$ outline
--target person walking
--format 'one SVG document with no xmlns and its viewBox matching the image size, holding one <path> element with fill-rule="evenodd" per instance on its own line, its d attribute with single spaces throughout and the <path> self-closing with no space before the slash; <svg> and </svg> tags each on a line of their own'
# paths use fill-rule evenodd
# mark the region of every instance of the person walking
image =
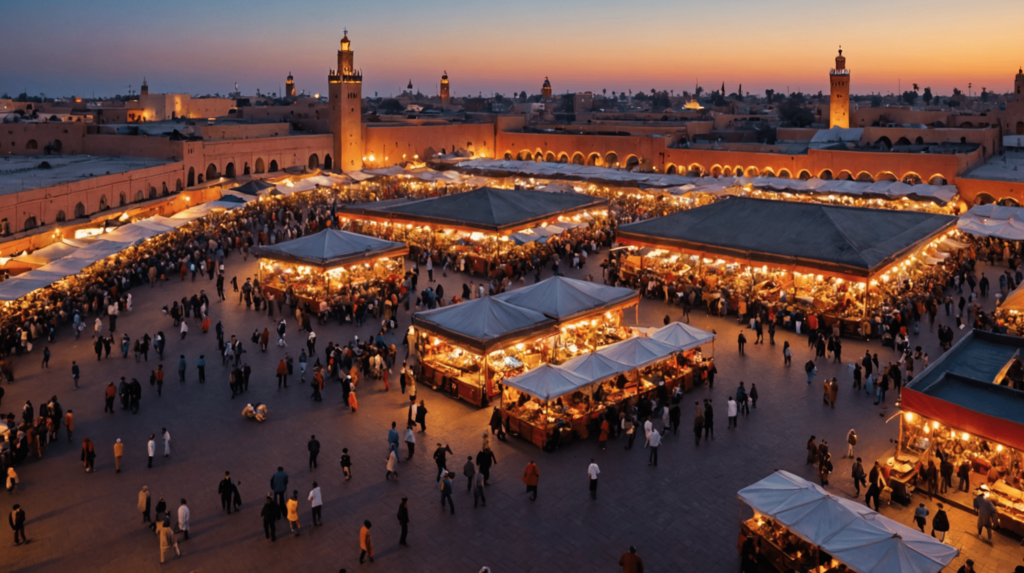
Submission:
<svg viewBox="0 0 1024 573">
<path fill-rule="evenodd" d="M 855 497 L 859 497 L 861 487 L 866 485 L 866 477 L 861 458 L 857 457 L 852 467 L 851 473 L 854 481 L 855 489 Z"/>
<path fill-rule="evenodd" d="M 482 474 L 484 483 L 486 485 L 490 478 L 490 469 L 492 466 L 497 464 L 496 457 L 489 446 L 484 448 L 477 454 L 476 459 L 477 465 L 479 469 L 479 473 Z"/>
<path fill-rule="evenodd" d="M 880 510 L 879 502 L 881 493 L 885 486 L 885 484 L 880 467 L 877 460 L 869 473 L 869 485 L 865 499 L 866 505 L 870 508 L 872 499 L 874 500 L 876 512 Z"/>
<path fill-rule="evenodd" d="M 478 507 L 478 503 L 485 507 L 486 505 L 485 490 L 484 492 L 485 484 L 485 478 L 483 472 L 478 472 L 474 475 L 473 482 L 474 508 Z"/>
<path fill-rule="evenodd" d="M 321 490 L 317 482 L 313 481 L 312 488 L 307 499 L 311 502 L 312 522 L 313 526 L 318 526 L 322 525 L 322 495 Z"/>
<path fill-rule="evenodd" d="M 350 481 L 352 476 L 351 469 L 351 459 L 348 453 L 348 449 L 343 447 L 342 454 L 340 461 L 340 465 L 343 471 L 343 475 L 345 476 L 345 481 Z"/>
<path fill-rule="evenodd" d="M 184 535 L 185 540 L 189 540 L 190 522 L 190 509 L 188 508 L 186 500 L 182 497 L 178 510 L 178 528 Z"/>
<path fill-rule="evenodd" d="M 79 382 L 81 373 L 76 361 L 72 361 L 72 365 L 71 369 L 73 381 L 73 389 L 76 390 L 79 388 Z"/>
<path fill-rule="evenodd" d="M 446 472 L 442 480 L 441 487 L 441 505 L 443 511 L 446 501 L 451 510 L 451 514 L 454 515 L 455 513 L 453 501 L 451 496 L 453 488 L 452 479 L 453 474 Z"/>
<path fill-rule="evenodd" d="M 704 440 L 714 439 L 714 418 L 713 399 L 704 399 Z"/>
<path fill-rule="evenodd" d="M 197 366 L 199 383 L 205 383 L 205 369 L 206 363 L 204 355 L 200 355 L 199 359 L 197 361 Z"/>
<path fill-rule="evenodd" d="M 658 458 L 658 449 L 661 443 L 661 433 L 654 429 L 651 434 L 649 440 L 649 446 L 650 450 L 649 459 L 649 466 L 657 466 Z"/>
<path fill-rule="evenodd" d="M 7 468 L 6 488 L 9 494 L 13 494 L 17 490 L 18 480 L 19 478 L 13 466 Z"/>
<path fill-rule="evenodd" d="M 987 486 L 983 486 L 976 491 L 977 495 L 974 500 L 973 505 L 974 509 L 978 512 L 977 527 L 978 535 L 984 542 L 985 540 L 982 536 L 982 531 L 987 529 L 988 537 L 987 541 L 991 546 L 992 540 L 992 531 L 994 524 L 998 524 L 998 511 L 994 504 L 985 495 L 987 492 Z"/>
<path fill-rule="evenodd" d="M 634 546 L 630 546 L 628 551 L 621 556 L 618 563 L 622 568 L 622 573 L 644 573 L 643 561 L 637 554 L 637 548 Z"/>
<path fill-rule="evenodd" d="M 162 431 L 162 435 L 164 450 L 163 457 L 169 457 L 171 450 L 171 438 L 167 429 L 163 427 Z"/>
<path fill-rule="evenodd" d="M 276 540 L 276 521 L 279 517 L 279 510 L 272 496 L 268 495 L 261 510 L 261 514 L 265 534 L 265 538 L 269 539 L 274 543 Z"/>
<path fill-rule="evenodd" d="M 737 421 L 738 407 L 736 402 L 731 395 L 728 398 L 727 404 L 728 428 L 733 428 L 737 427 Z"/>
<path fill-rule="evenodd" d="M 364 563 L 365 558 L 368 556 L 370 562 L 374 562 L 374 556 L 370 531 L 372 524 L 369 520 L 365 520 L 359 534 L 359 540 L 361 551 L 359 559 L 360 564 Z"/>
<path fill-rule="evenodd" d="M 121 464 L 124 451 L 124 445 L 119 437 L 115 443 L 113 447 L 114 451 L 115 469 L 115 473 L 120 473 L 121 469 Z"/>
<path fill-rule="evenodd" d="M 230 476 L 230 472 L 225 472 L 224 478 L 219 482 L 218 489 L 218 493 L 221 499 L 222 507 L 228 514 L 231 514 L 233 502 L 234 492 L 236 488 Z"/>
<path fill-rule="evenodd" d="M 138 503 L 137 507 L 142 515 L 142 523 L 147 523 L 151 522 L 150 514 L 151 502 L 150 494 L 147 486 L 142 486 L 142 487 L 138 495 Z"/>
<path fill-rule="evenodd" d="M 589 488 L 591 499 L 596 501 L 597 497 L 598 477 L 600 470 L 593 457 L 592 458 L 587 471 L 589 479 Z"/>
<path fill-rule="evenodd" d="M 313 469 L 317 467 L 317 460 L 320 450 L 320 442 L 316 439 L 315 435 L 312 435 L 307 445 L 307 449 L 309 453 L 309 468 Z"/>
<path fill-rule="evenodd" d="M 397 512 L 397 519 L 401 528 L 401 532 L 399 544 L 403 546 L 408 546 L 407 539 L 409 517 L 407 504 L 408 502 L 408 497 L 403 497 Z"/>
<path fill-rule="evenodd" d="M 104 413 L 108 412 L 113 415 L 114 413 L 114 402 L 117 392 L 117 390 L 113 382 L 109 382 L 107 387 L 105 389 L 105 404 Z"/>
<path fill-rule="evenodd" d="M 437 481 L 440 482 L 443 477 L 447 474 L 446 465 L 446 454 L 453 453 L 448 445 L 442 447 L 441 443 L 437 443 L 437 448 L 432 456 L 438 469 L 438 476 Z"/>
<path fill-rule="evenodd" d="M 26 512 L 21 508 L 20 504 L 14 504 L 11 514 L 9 516 L 9 524 L 14 533 L 14 541 L 16 546 L 28 542 L 25 532 Z"/>
<path fill-rule="evenodd" d="M 472 491 L 473 478 L 476 472 L 476 467 L 473 462 L 473 457 L 468 455 L 466 464 L 464 466 L 463 473 L 467 478 L 467 493 Z"/>
<path fill-rule="evenodd" d="M 68 442 L 72 441 L 74 426 L 74 422 L 73 411 L 70 409 L 68 409 L 64 417 L 64 422 L 67 434 Z"/>
<path fill-rule="evenodd" d="M 274 496 L 274 500 L 279 510 L 279 518 L 286 513 L 286 501 L 285 496 L 288 483 L 288 474 L 284 472 L 283 467 L 278 466 L 276 473 L 271 476 L 270 485 Z"/>
<path fill-rule="evenodd" d="M 745 350 L 745 345 L 747 341 L 742 331 L 738 334 L 738 352 L 741 357 L 745 354 L 744 348 Z"/>
<path fill-rule="evenodd" d="M 695 445 L 699 445 L 705 423 L 705 419 L 702 413 L 699 403 L 695 402 L 696 408 L 696 414 L 695 414 L 693 430 L 695 435 Z"/>
<path fill-rule="evenodd" d="M 425 401 L 421 400 L 416 410 L 415 415 L 415 421 L 420 427 L 420 432 L 425 434 L 426 426 L 425 419 L 428 412 L 425 406 Z"/>
<path fill-rule="evenodd" d="M 96 455 L 95 446 L 91 440 L 87 437 L 83 438 L 83 442 L 81 458 L 86 472 L 90 473 L 94 471 L 94 467 Z"/>
<path fill-rule="evenodd" d="M 389 449 L 388 457 L 386 461 L 386 475 L 385 477 L 386 481 L 391 479 L 392 474 L 397 482 L 398 478 L 397 467 L 398 461 L 396 453 L 393 449 Z"/>
<path fill-rule="evenodd" d="M 932 530 L 931 535 L 939 541 L 944 542 L 945 535 L 950 529 L 949 519 L 942 503 L 938 503 L 936 513 L 932 521 Z"/>
<path fill-rule="evenodd" d="M 919 507 L 915 508 L 914 517 L 914 522 L 922 533 L 925 533 L 925 526 L 927 523 L 927 519 L 929 512 L 924 503 L 919 503 Z"/>
<path fill-rule="evenodd" d="M 298 490 L 293 490 L 292 497 L 285 502 L 286 514 L 289 525 L 290 532 L 294 533 L 296 536 L 300 536 L 300 526 L 298 512 Z"/>
<path fill-rule="evenodd" d="M 531 500 L 536 500 L 539 480 L 539 469 L 533 460 L 531 460 L 526 467 L 522 479 L 526 486 L 526 493 L 532 493 Z"/>
<path fill-rule="evenodd" d="M 180 355 L 178 366 L 178 370 L 179 380 L 180 383 L 185 383 L 185 378 L 187 366 L 187 362 L 184 355 Z"/>
<path fill-rule="evenodd" d="M 155 454 L 156 450 L 155 435 L 150 433 L 149 439 L 147 444 L 148 460 L 148 468 L 153 468 L 153 461 Z"/>
<path fill-rule="evenodd" d="M 848 444 L 848 451 L 844 457 L 854 458 L 854 449 L 857 443 L 858 438 L 856 433 L 854 429 L 850 429 L 847 435 L 846 440 Z"/>
<path fill-rule="evenodd" d="M 413 424 L 411 423 L 407 425 L 405 433 L 405 440 L 407 447 L 408 452 L 407 459 L 408 460 L 412 458 L 414 454 L 415 448 L 415 434 L 413 431 Z"/>
</svg>

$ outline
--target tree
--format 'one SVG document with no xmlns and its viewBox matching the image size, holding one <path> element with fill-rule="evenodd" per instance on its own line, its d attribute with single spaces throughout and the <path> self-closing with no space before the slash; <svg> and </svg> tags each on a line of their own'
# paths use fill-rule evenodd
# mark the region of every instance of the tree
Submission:
<svg viewBox="0 0 1024 573">
<path fill-rule="evenodd" d="M 882 97 L 879 95 L 873 95 L 871 98 L 871 107 L 873 108 L 877 108 L 881 107 L 882 101 Z"/>
<path fill-rule="evenodd" d="M 814 121 L 814 116 L 810 109 L 803 107 L 802 102 L 796 102 L 792 96 L 789 101 L 779 109 L 780 117 L 784 123 L 794 127 L 806 127 L 811 125 Z"/>
<path fill-rule="evenodd" d="M 386 114 L 396 114 L 401 113 L 404 109 L 404 107 L 397 99 L 391 98 L 383 100 L 380 106 L 381 113 Z"/>
<path fill-rule="evenodd" d="M 901 95 L 901 99 L 909 105 L 913 105 L 914 101 L 916 100 L 917 96 L 916 92 L 912 91 L 906 91 Z"/>
<path fill-rule="evenodd" d="M 930 87 L 925 87 L 922 97 L 926 105 L 929 105 L 933 98 Z"/>
<path fill-rule="evenodd" d="M 720 92 L 715 92 L 712 97 L 713 105 L 719 107 L 727 105 L 724 95 Z"/>
<path fill-rule="evenodd" d="M 657 110 L 663 110 L 667 108 L 671 107 L 671 102 L 669 96 L 667 92 L 662 91 L 655 94 L 652 99 L 652 107 Z"/>
<path fill-rule="evenodd" d="M 608 89 L 604 88 L 602 90 L 602 95 L 606 96 L 607 94 L 607 90 Z"/>
<path fill-rule="evenodd" d="M 521 91 L 519 95 L 519 99 L 524 101 L 527 99 L 527 95 L 525 91 Z"/>
<path fill-rule="evenodd" d="M 912 86 L 912 91 L 916 93 L 919 91 L 919 87 L 917 83 L 913 83 Z"/>
</svg>

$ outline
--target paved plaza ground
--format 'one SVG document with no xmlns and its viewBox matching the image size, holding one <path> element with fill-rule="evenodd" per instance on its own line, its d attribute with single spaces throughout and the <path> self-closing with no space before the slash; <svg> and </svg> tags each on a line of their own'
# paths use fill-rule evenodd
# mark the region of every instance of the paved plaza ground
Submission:
<svg viewBox="0 0 1024 573">
<path fill-rule="evenodd" d="M 844 441 L 848 429 L 856 427 L 866 466 L 891 447 L 899 432 L 893 404 L 881 409 L 867 395 L 852 393 L 849 365 L 869 348 L 884 362 L 893 353 L 878 344 L 844 340 L 844 364 L 819 363 L 818 381 L 808 387 L 802 365 L 811 355 L 804 337 L 779 330 L 776 347 L 748 344 L 745 357 L 736 356 L 736 321 L 692 313 L 692 324 L 720 334 L 714 352 L 719 371 L 714 389 L 697 388 L 684 396 L 682 432 L 665 438 L 658 467 L 648 467 L 642 436 L 632 451 L 624 451 L 624 439 L 610 442 L 603 453 L 594 440 L 569 444 L 551 455 L 518 438 L 492 442 L 497 459 L 484 508 L 474 509 L 460 470 L 468 455 L 476 455 L 490 414 L 421 386 L 429 412 L 426 434 L 417 434 L 417 456 L 399 466 L 400 481 L 384 481 L 387 431 L 392 420 L 404 423 L 407 404 L 394 381 L 388 394 L 373 381 L 360 384 L 358 414 L 341 405 L 341 386 L 329 381 L 322 404 L 310 400 L 310 389 L 293 376 L 289 389 L 278 391 L 274 371 L 286 349 L 296 357 L 305 343 L 289 319 L 288 349 L 273 347 L 265 354 L 247 340 L 255 328 L 273 327 L 274 320 L 238 305 L 238 296 L 211 305 L 211 317 L 244 341 L 253 375 L 249 393 L 233 400 L 217 353 L 215 333 L 202 334 L 195 322 L 184 342 L 160 308 L 203 288 L 213 300 L 216 290 L 213 281 L 173 281 L 159 287 L 133 289 L 134 311 L 119 318 L 117 336 L 167 333 L 164 396 L 146 383 L 157 359 L 139 365 L 115 352 L 97 363 L 87 331 L 80 341 L 61 329 L 48 370 L 39 369 L 43 343 L 16 363 L 16 383 L 8 386 L 0 411 L 19 414 L 26 399 L 37 405 L 54 394 L 76 417 L 75 441 L 52 444 L 43 460 L 30 459 L 17 468 L 23 484 L 7 503 L 20 503 L 27 512 L 28 546 L 0 541 L 0 572 L 172 571 L 181 572 L 339 571 L 476 572 L 485 564 L 495 572 L 617 571 L 618 556 L 635 543 L 649 571 L 737 571 L 738 490 L 781 468 L 813 480 L 817 473 L 805 463 L 805 444 L 811 433 L 831 443 L 836 469 L 829 489 L 841 495 L 854 495 Z M 179 540 L 182 557 L 160 567 L 158 542 L 136 510 L 137 494 L 144 484 L 174 512 L 183 497 L 191 509 L 191 540 Z M 951 571 L 970 555 L 982 572 L 1011 571 L 1022 555 L 1014 540 L 997 534 L 995 548 L 981 543 L 972 532 L 974 517 L 950 510 L 954 528 L 947 540 L 962 550 Z M 286 521 L 279 522 L 277 543 L 265 541 L 259 513 L 272 475 L 280 464 L 290 474 L 289 490 L 299 490 L 302 536 L 288 536 Z M 116 415 L 103 414 L 103 387 L 124 375 L 144 382 L 141 410 L 136 416 L 116 405 Z M 431 454 L 435 443 L 450 444 L 449 469 L 456 473 L 454 517 L 442 509 Z M 741 381 L 757 384 L 760 396 L 756 410 L 740 418 L 738 429 L 726 429 L 725 401 Z M 715 441 L 693 445 L 692 401 L 712 397 L 716 407 Z M 222 514 L 216 487 L 226 469 L 239 481 L 243 510 L 231 515 Z M 317 348 L 375 334 L 373 327 L 330 326 L 317 326 Z M 166 426 L 173 437 L 173 454 L 146 469 L 146 441 Z M 646 299 L 638 311 L 641 325 L 660 325 L 665 314 L 678 319 L 680 310 Z M 358 529 L 364 519 L 372 520 L 376 563 L 359 565 Z M 323 527 L 311 528 L 307 495 L 314 479 L 324 491 Z M 399 547 L 396 514 L 401 496 L 409 496 L 410 548 Z M 540 469 L 539 500 L 529 501 L 520 475 L 531 459 Z M 97 446 L 96 474 L 85 473 L 79 460 L 82 437 L 90 437 Z M 841 383 L 836 410 L 823 406 L 820 380 L 835 375 Z M 270 419 L 261 425 L 240 415 L 245 402 L 269 404 Z M 926 323 L 910 343 L 923 346 L 933 359 L 941 352 Z M 307 470 L 306 443 L 312 433 L 322 442 L 319 469 Z M 589 498 L 587 469 L 592 457 L 601 467 L 598 501 Z M 254 274 L 255 264 L 230 257 L 226 277 Z M 123 471 L 115 475 L 111 445 L 120 437 L 126 445 Z M 343 446 L 352 454 L 354 478 L 345 483 L 338 462 Z M 913 510 L 894 505 L 882 513 L 910 526 Z M 443 282 L 449 297 L 470 277 L 451 273 Z M 207 383 L 198 384 L 194 362 L 201 353 L 207 357 Z M 71 360 L 82 365 L 82 388 L 72 392 Z M 185 354 L 189 367 L 186 384 L 177 383 L 178 355 Z M 793 344 L 793 367 L 783 367 L 782 341 Z M 588 269 L 567 273 L 575 277 L 601 272 L 593 259 Z M 409 314 L 401 312 L 401 327 L 409 325 Z"/>
</svg>

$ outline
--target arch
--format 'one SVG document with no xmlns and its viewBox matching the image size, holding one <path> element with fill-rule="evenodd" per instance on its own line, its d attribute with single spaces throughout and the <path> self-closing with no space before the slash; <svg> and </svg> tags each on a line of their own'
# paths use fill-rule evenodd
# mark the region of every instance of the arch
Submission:
<svg viewBox="0 0 1024 573">
<path fill-rule="evenodd" d="M 275 160 L 271 160 L 268 172 L 276 172 L 279 170 L 279 166 L 277 161 Z"/>
<path fill-rule="evenodd" d="M 728 177 L 733 175 L 733 171 L 731 166 L 725 166 L 722 170 L 722 175 Z"/>
<path fill-rule="evenodd" d="M 511 152 L 510 151 L 506 151 L 504 155 L 504 159 L 507 160 L 512 160 L 513 158 L 513 156 Z"/>
<path fill-rule="evenodd" d="M 127 204 L 127 196 L 125 192 L 121 192 L 119 195 L 119 206 L 123 206 Z"/>
<path fill-rule="evenodd" d="M 920 176 L 913 172 L 908 172 L 902 177 L 901 181 L 906 184 L 913 185 L 921 184 L 922 180 Z"/>
<path fill-rule="evenodd" d="M 746 171 L 746 176 L 749 177 L 756 177 L 760 174 L 758 168 L 754 167 L 749 167 Z"/>
<path fill-rule="evenodd" d="M 819 174 L 817 178 L 825 180 L 832 180 L 834 177 L 832 171 L 829 169 L 824 169 Z"/>
<path fill-rule="evenodd" d="M 544 157 L 545 162 L 554 163 L 556 162 L 556 157 L 554 153 L 555 152 L 548 151 L 545 155 L 545 159 Z"/>
<path fill-rule="evenodd" d="M 947 185 L 947 180 L 943 175 L 939 174 L 933 174 L 929 179 L 928 183 L 931 185 Z"/>
<path fill-rule="evenodd" d="M 974 205 L 984 205 L 994 203 L 995 201 L 994 197 L 987 193 L 979 193 L 975 198 Z"/>
<path fill-rule="evenodd" d="M 957 127 L 964 128 L 970 128 L 974 127 L 973 123 L 969 121 L 967 121 L 962 123 Z"/>
<path fill-rule="evenodd" d="M 569 163 L 569 157 L 567 153 L 563 152 L 559 154 L 557 158 L 557 162 L 561 164 L 565 164 Z"/>
<path fill-rule="evenodd" d="M 319 158 L 317 154 L 311 154 L 308 159 L 307 165 L 308 169 L 312 170 L 318 168 L 320 164 L 319 162 Z"/>
<path fill-rule="evenodd" d="M 668 164 L 665 169 L 665 173 L 668 174 L 677 174 L 677 169 L 675 165 L 673 164 Z"/>
<path fill-rule="evenodd" d="M 74 209 L 74 218 L 81 218 L 85 217 L 86 213 L 85 207 L 82 202 L 78 202 Z"/>
<path fill-rule="evenodd" d="M 102 194 L 99 203 L 99 210 L 103 211 L 109 209 L 109 206 L 107 196 L 104 194 Z"/>
<path fill-rule="evenodd" d="M 810 179 L 811 177 L 811 173 L 807 170 L 801 170 L 798 175 L 798 178 L 805 181 Z"/>
<path fill-rule="evenodd" d="M 35 139 L 31 139 L 26 142 L 26 144 L 25 148 L 28 150 L 37 150 L 38 148 L 38 144 L 36 140 Z"/>
<path fill-rule="evenodd" d="M 695 163 L 691 164 L 687 170 L 687 175 L 694 176 L 701 176 L 705 175 L 706 171 L 700 164 Z"/>
<path fill-rule="evenodd" d="M 30 216 L 24 220 L 24 225 L 23 230 L 28 231 L 33 229 L 38 226 L 38 219 L 34 216 Z"/>
<path fill-rule="evenodd" d="M 62 141 L 59 139 L 55 139 L 52 145 L 54 151 L 59 154 L 61 153 L 63 148 Z"/>
<path fill-rule="evenodd" d="M 175 192 L 179 192 L 183 190 L 182 180 L 179 177 L 177 180 L 176 178 L 175 188 Z"/>
<path fill-rule="evenodd" d="M 1015 207 L 1019 207 L 1020 203 L 1014 198 L 1010 197 L 1004 197 L 998 201 L 998 204 L 1002 206 Z"/>
<path fill-rule="evenodd" d="M 324 168 L 325 170 L 329 170 L 333 169 L 333 159 L 330 154 L 326 154 L 324 160 Z"/>
<path fill-rule="evenodd" d="M 157 197 L 157 191 L 155 187 L 154 186 L 150 186 L 148 193 L 148 197 L 151 199 L 156 199 Z"/>
<path fill-rule="evenodd" d="M 145 200 L 144 192 L 140 189 L 136 191 L 134 201 L 137 202 L 141 202 Z"/>
<path fill-rule="evenodd" d="M 187 186 L 190 187 L 194 186 L 196 184 L 195 175 L 195 167 L 190 167 L 188 172 L 187 179 Z"/>
<path fill-rule="evenodd" d="M 544 157 L 543 152 L 542 150 L 537 150 L 534 155 L 534 161 L 539 163 L 544 161 Z"/>
<path fill-rule="evenodd" d="M 211 163 L 208 167 L 206 171 L 206 180 L 208 181 L 217 178 L 218 174 L 217 168 L 215 164 Z"/>
<path fill-rule="evenodd" d="M 919 136 L 915 138 L 915 144 L 918 145 L 923 145 L 924 143 L 923 137 L 921 136 Z"/>
<path fill-rule="evenodd" d="M 169 190 L 165 181 L 162 184 L 161 195 L 165 196 L 169 195 Z"/>
<path fill-rule="evenodd" d="M 243 175 L 249 175 L 251 174 L 251 170 L 248 162 L 245 162 L 243 168 Z"/>
<path fill-rule="evenodd" d="M 601 155 L 595 152 L 590 154 L 587 158 L 586 165 L 591 166 L 598 166 L 601 162 Z"/>
<path fill-rule="evenodd" d="M 911 145 L 910 141 L 907 137 L 903 136 L 896 141 L 895 145 Z"/>
<path fill-rule="evenodd" d="M 856 181 L 867 182 L 874 182 L 874 178 L 867 172 L 863 171 L 859 173 L 856 178 Z"/>
<path fill-rule="evenodd" d="M 233 162 L 229 162 L 225 168 L 224 177 L 231 179 L 236 177 L 236 171 L 235 166 Z"/>
<path fill-rule="evenodd" d="M 710 171 L 711 176 L 715 177 L 719 177 L 723 174 L 723 170 L 721 166 L 716 164 L 714 165 L 713 165 Z"/>
<path fill-rule="evenodd" d="M 263 158 L 257 158 L 255 165 L 255 174 L 261 174 L 265 172 L 265 164 Z"/>
<path fill-rule="evenodd" d="M 770 177 L 774 178 L 775 174 L 772 168 L 768 167 L 761 171 L 761 176 L 764 177 Z"/>
<path fill-rule="evenodd" d="M 883 136 L 877 140 L 875 144 L 876 147 L 880 147 L 884 146 L 885 148 L 890 149 L 894 146 L 891 141 L 887 136 Z"/>
<path fill-rule="evenodd" d="M 59 210 L 56 215 L 56 221 L 59 222 L 65 222 L 67 218 L 66 215 L 65 211 L 61 210 Z"/>
<path fill-rule="evenodd" d="M 793 177 L 788 169 L 781 169 L 778 174 L 779 179 L 780 178 L 790 179 Z"/>
<path fill-rule="evenodd" d="M 640 166 L 640 161 L 638 157 L 634 155 L 631 155 L 626 158 L 625 168 L 628 172 Z"/>
<path fill-rule="evenodd" d="M 844 171 L 841 171 L 838 177 L 839 180 L 843 180 L 852 181 L 854 178 L 851 172 L 847 170 L 842 170 Z"/>
<path fill-rule="evenodd" d="M 605 154 L 604 162 L 605 167 L 617 167 L 618 162 L 618 158 L 616 152 L 609 152 Z"/>
<path fill-rule="evenodd" d="M 585 165 L 585 160 L 583 154 L 579 152 L 575 152 L 572 157 L 572 163 L 578 165 Z"/>
<path fill-rule="evenodd" d="M 204 177 L 201 173 L 198 177 L 198 184 L 202 184 L 204 181 Z"/>
<path fill-rule="evenodd" d="M 1024 135 L 1024 121 L 1019 121 L 1016 123 L 1015 130 L 1015 134 L 1018 135 Z"/>
<path fill-rule="evenodd" d="M 744 168 L 741 166 L 736 166 L 734 169 L 734 174 L 736 177 L 740 177 L 744 176 Z"/>
<path fill-rule="evenodd" d="M 521 151 L 520 151 L 516 158 L 521 161 L 528 161 L 532 160 L 532 156 L 530 152 L 525 150 Z"/>
<path fill-rule="evenodd" d="M 875 181 L 890 181 L 894 182 L 898 180 L 892 172 L 884 171 L 878 173 L 875 177 Z"/>
</svg>

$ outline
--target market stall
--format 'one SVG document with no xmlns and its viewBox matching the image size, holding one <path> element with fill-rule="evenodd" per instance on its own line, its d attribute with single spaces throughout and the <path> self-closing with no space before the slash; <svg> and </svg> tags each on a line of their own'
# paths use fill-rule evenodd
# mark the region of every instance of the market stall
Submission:
<svg viewBox="0 0 1024 573">
<path fill-rule="evenodd" d="M 938 573 L 958 555 L 958 549 L 938 541 L 930 536 L 886 518 L 855 500 L 834 496 L 819 486 L 781 469 L 768 477 L 738 492 L 738 497 L 746 506 L 742 508 L 738 546 L 741 550 L 748 536 L 752 537 L 761 559 L 781 571 L 805 571 L 821 573 L 843 564 L 855 573 Z"/>
<path fill-rule="evenodd" d="M 650 248 L 659 261 L 648 266 L 654 270 L 638 280 L 643 286 L 656 279 L 668 291 L 682 293 L 684 285 L 699 281 L 703 288 L 704 303 L 713 308 L 737 309 L 740 299 L 757 299 L 784 310 L 784 319 L 799 310 L 823 315 L 827 326 L 839 321 L 845 334 L 860 333 L 864 322 L 880 323 L 875 318 L 892 294 L 911 284 L 929 284 L 944 278 L 938 264 L 946 255 L 939 253 L 941 241 L 953 228 L 955 217 L 922 212 L 870 209 L 732 197 L 706 206 L 619 227 L 618 242 L 638 248 Z M 623 275 L 623 282 L 629 282 L 630 276 Z"/>
<path fill-rule="evenodd" d="M 281 243 L 259 247 L 259 278 L 265 290 L 280 294 L 289 290 L 302 300 L 318 304 L 329 299 L 340 290 L 376 281 L 400 281 L 404 272 L 403 258 L 408 252 L 408 247 L 403 244 L 332 229 L 326 229 L 317 233 Z"/>
<path fill-rule="evenodd" d="M 973 510 L 973 499 L 983 485 L 999 511 L 1001 528 L 1024 537 L 1024 366 L 1021 361 L 1024 338 L 973 330 L 902 389 L 900 425 L 900 437 L 895 451 L 891 450 L 881 460 L 895 497 L 901 490 L 932 489 L 930 465 L 940 469 L 945 461 L 957 470 L 966 465 L 969 477 L 966 491 L 939 488 L 935 495 L 969 511 Z M 952 483 L 960 485 L 955 476 Z"/>
</svg>

